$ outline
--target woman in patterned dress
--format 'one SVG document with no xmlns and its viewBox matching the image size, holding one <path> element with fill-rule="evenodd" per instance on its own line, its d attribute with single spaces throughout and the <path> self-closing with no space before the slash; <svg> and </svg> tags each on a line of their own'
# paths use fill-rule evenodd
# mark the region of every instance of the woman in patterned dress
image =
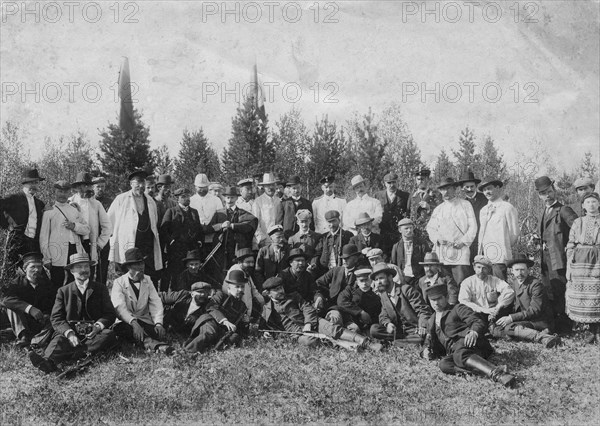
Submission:
<svg viewBox="0 0 600 426">
<path fill-rule="evenodd" d="M 567 276 L 569 280 L 567 287 L 566 300 L 567 313 L 572 320 L 580 323 L 589 324 L 589 328 L 585 333 L 585 341 L 590 344 L 599 339 L 600 327 L 600 216 L 599 212 L 600 198 L 598 193 L 586 194 L 582 201 L 586 214 L 575 220 L 571 228 L 569 241 L 566 248 L 568 261 L 567 268 Z"/>
</svg>

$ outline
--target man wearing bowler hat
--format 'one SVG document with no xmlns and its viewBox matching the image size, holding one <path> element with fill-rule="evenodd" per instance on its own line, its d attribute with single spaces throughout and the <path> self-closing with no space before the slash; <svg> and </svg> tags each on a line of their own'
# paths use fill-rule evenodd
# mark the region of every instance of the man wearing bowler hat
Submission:
<svg viewBox="0 0 600 426">
<path fill-rule="evenodd" d="M 69 282 L 71 278 L 65 269 L 70 255 L 77 253 L 84 253 L 84 248 L 82 244 L 83 237 L 90 234 L 90 227 L 81 213 L 77 208 L 68 203 L 68 198 L 72 186 L 64 180 L 59 180 L 54 185 L 55 202 L 50 208 L 44 211 L 40 235 L 40 246 L 44 259 L 44 264 L 49 271 L 53 285 L 58 288 Z"/>
<path fill-rule="evenodd" d="M 328 222 L 324 215 L 330 211 L 336 211 L 341 215 L 346 205 L 346 199 L 338 197 L 335 193 L 336 184 L 334 176 L 325 176 L 319 180 L 323 194 L 312 201 L 312 208 L 314 220 L 315 231 L 320 234 L 328 233 L 329 229 Z"/>
<path fill-rule="evenodd" d="M 124 266 L 129 270 L 126 274 L 114 280 L 111 292 L 111 299 L 117 315 L 117 320 L 113 328 L 118 337 L 143 345 L 146 350 L 168 354 L 173 353 L 173 348 L 165 342 L 166 336 L 166 330 L 163 326 L 164 312 L 161 300 L 149 276 L 144 274 L 145 265 L 143 252 L 136 248 L 132 248 L 126 251 Z"/>
<path fill-rule="evenodd" d="M 477 224 L 471 204 L 467 201 L 456 197 L 456 183 L 453 178 L 447 177 L 437 186 L 445 201 L 434 209 L 426 228 L 429 238 L 434 245 L 433 249 L 442 263 L 451 270 L 453 276 L 458 285 L 468 276 L 472 274 L 470 263 L 470 247 L 476 236 Z"/>
<path fill-rule="evenodd" d="M 302 192 L 302 181 L 298 175 L 292 175 L 288 180 L 286 185 L 289 190 L 289 197 L 282 199 L 283 218 L 284 236 L 287 240 L 299 230 L 297 222 L 296 213 L 300 210 L 308 210 L 311 214 L 312 218 L 312 206 L 308 199 L 301 196 Z M 311 229 L 314 229 L 314 225 L 311 220 L 309 225 Z"/>
<path fill-rule="evenodd" d="M 568 241 L 571 227 L 577 215 L 571 208 L 560 203 L 557 199 L 553 180 L 546 176 L 535 179 L 535 188 L 545 207 L 540 218 L 538 231 L 542 242 L 541 262 L 542 282 L 546 288 L 554 312 L 557 330 L 559 332 L 566 332 L 571 330 L 571 322 L 565 313 L 566 267 L 567 263 L 565 248 Z"/>
<path fill-rule="evenodd" d="M 348 202 L 343 212 L 343 228 L 350 231 L 355 235 L 357 234 L 357 230 L 354 223 L 361 213 L 367 213 L 373 220 L 373 231 L 378 233 L 383 214 L 383 209 L 380 201 L 375 198 L 371 197 L 367 194 L 366 180 L 360 175 L 356 175 L 351 180 L 351 186 L 356 195 L 356 198 Z"/>
<path fill-rule="evenodd" d="M 29 357 L 33 365 L 46 373 L 57 371 L 57 363 L 70 359 L 78 359 L 88 354 L 113 349 L 116 344 L 116 338 L 114 333 L 110 328 L 117 317 L 107 289 L 103 284 L 91 280 L 91 268 L 94 264 L 86 253 L 77 253 L 70 256 L 67 267 L 75 280 L 58 289 L 50 319 L 54 332 L 52 339 L 46 348 L 42 356 L 33 351 L 29 351 Z"/>
<path fill-rule="evenodd" d="M 399 240 L 393 245 L 390 259 L 390 263 L 397 265 L 401 270 L 408 284 L 415 284 L 424 274 L 423 266 L 420 262 L 424 259 L 426 253 L 430 250 L 428 242 L 422 237 L 420 232 L 416 229 L 413 221 L 407 217 L 398 222 L 398 228 L 400 236 Z"/>
<path fill-rule="evenodd" d="M 110 241 L 111 249 L 109 260 L 115 263 L 115 268 L 118 273 L 125 273 L 123 265 L 125 253 L 128 249 L 135 247 L 141 250 L 144 255 L 146 265 L 145 274 L 150 276 L 154 284 L 158 286 L 160 277 L 160 271 L 163 267 L 162 255 L 159 236 L 157 207 L 153 198 L 145 194 L 145 179 L 148 174 L 140 169 L 131 173 L 128 177 L 131 189 L 118 195 L 109 208 L 108 215 L 113 225 L 113 233 Z"/>
<path fill-rule="evenodd" d="M 177 202 L 171 198 L 171 190 L 173 183 L 171 175 L 167 174 L 161 174 L 158 178 L 156 184 L 157 192 L 154 198 L 157 206 L 158 224 L 162 224 L 163 217 L 168 209 L 177 206 Z"/>
<path fill-rule="evenodd" d="M 478 190 L 478 186 L 481 180 L 476 178 L 474 174 L 471 170 L 467 170 L 457 183 L 461 186 L 466 200 L 472 205 L 477 223 L 478 234 L 480 229 L 480 218 L 479 214 L 481 210 L 488 202 L 488 200 L 484 194 Z M 477 236 L 470 248 L 470 261 L 472 262 L 478 250 L 478 243 Z"/>
<path fill-rule="evenodd" d="M 255 255 L 252 249 L 248 247 L 237 250 L 236 249 L 234 261 L 237 262 L 229 268 L 227 274 L 234 270 L 243 271 L 247 280 L 243 290 L 242 300 L 247 307 L 247 313 L 243 320 L 244 322 L 249 323 L 251 318 L 256 316 L 256 314 L 261 312 L 264 304 L 264 299 L 254 283 L 253 274 L 254 276 Z M 225 294 L 229 294 L 229 285 L 227 281 L 223 281 L 221 289 Z"/>
<path fill-rule="evenodd" d="M 429 305 L 429 301 L 426 289 L 435 285 L 443 285 L 447 287 L 448 301 L 450 305 L 454 305 L 458 303 L 458 298 L 459 288 L 451 274 L 447 274 L 443 269 L 443 265 L 439 260 L 437 254 L 433 253 L 426 253 L 422 262 L 419 262 L 425 274 L 418 281 L 418 286 L 426 303 Z"/>
<path fill-rule="evenodd" d="M 380 228 L 380 234 L 382 237 L 382 248 L 387 257 L 389 256 L 394 242 L 398 240 L 399 236 L 397 225 L 399 221 L 410 216 L 409 203 L 410 195 L 398 188 L 398 174 L 391 172 L 385 175 L 383 180 L 385 185 L 385 190 L 380 191 L 375 194 L 375 198 L 381 202 L 383 213 Z"/>
<path fill-rule="evenodd" d="M 21 256 L 27 253 L 40 251 L 39 240 L 43 213 L 45 204 L 35 196 L 39 189 L 39 183 L 46 179 L 39 176 L 37 169 L 28 169 L 23 172 L 21 180 L 22 186 L 22 191 L 0 199 L 0 228 L 9 230 L 7 241 L 4 268 L 9 277 L 13 274 Z"/>
<path fill-rule="evenodd" d="M 325 271 L 342 265 L 342 248 L 349 243 L 353 235 L 350 231 L 345 230 L 341 228 L 340 213 L 336 210 L 330 210 L 325 215 L 329 230 L 326 234 L 323 234 L 317 247 L 318 265 L 321 271 Z"/>
<path fill-rule="evenodd" d="M 299 248 L 295 248 L 290 250 L 287 260 L 289 266 L 281 271 L 277 276 L 282 278 L 284 287 L 286 294 L 293 295 L 297 294 L 301 299 L 312 303 L 315 294 L 316 286 L 314 279 L 307 270 L 307 264 L 310 259 L 309 255 Z"/>
<path fill-rule="evenodd" d="M 264 193 L 256 198 L 252 207 L 252 213 L 258 220 L 258 225 L 255 234 L 255 245 L 253 248 L 258 249 L 268 244 L 268 231 L 273 225 L 283 225 L 283 210 L 280 198 L 275 196 L 276 178 L 273 173 L 265 173 L 258 185 L 264 189 Z"/>
<path fill-rule="evenodd" d="M 198 212 L 194 208 L 190 207 L 190 194 L 188 189 L 184 188 L 180 188 L 175 191 L 175 196 L 177 200 L 177 205 L 173 207 L 168 208 L 164 215 L 160 229 L 160 234 L 163 248 L 166 255 L 166 270 L 161 279 L 161 289 L 164 291 L 168 290 L 169 286 L 174 287 L 178 276 L 183 272 L 186 267 L 183 259 L 188 252 L 198 250 L 203 240 L 203 231 Z M 188 283 L 190 286 L 193 281 Z"/>
</svg>

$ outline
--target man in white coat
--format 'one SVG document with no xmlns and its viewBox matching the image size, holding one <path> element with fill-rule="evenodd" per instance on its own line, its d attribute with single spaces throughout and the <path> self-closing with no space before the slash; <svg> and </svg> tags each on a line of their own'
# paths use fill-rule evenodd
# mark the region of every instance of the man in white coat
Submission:
<svg viewBox="0 0 600 426">
<path fill-rule="evenodd" d="M 457 183 L 450 177 L 446 177 L 438 187 L 444 201 L 434 209 L 426 228 L 429 237 L 434 245 L 434 249 L 439 259 L 452 273 L 454 279 L 459 286 L 465 278 L 474 273 L 470 264 L 470 247 L 476 236 L 477 230 L 477 223 L 471 203 L 456 196 Z"/>
<path fill-rule="evenodd" d="M 110 240 L 111 250 L 109 256 L 109 260 L 115 263 L 115 268 L 118 273 L 126 273 L 121 265 L 124 261 L 125 251 L 136 246 L 145 255 L 146 272 L 152 279 L 153 283 L 157 286 L 162 266 L 162 258 L 157 224 L 158 218 L 157 209 L 154 199 L 144 193 L 146 172 L 139 170 L 129 174 L 131 190 L 118 195 L 109 208 L 108 215 L 113 227 L 113 233 Z"/>
<path fill-rule="evenodd" d="M 201 225 L 208 225 L 217 211 L 223 208 L 223 202 L 220 198 L 209 192 L 210 182 L 206 174 L 201 173 L 196 175 L 194 185 L 195 185 L 196 193 L 190 197 L 190 207 L 198 211 L 199 219 Z M 207 255 L 213 248 L 213 243 L 214 233 L 206 233 L 204 236 L 203 247 L 204 255 Z"/>
<path fill-rule="evenodd" d="M 68 203 L 68 197 L 72 186 L 64 180 L 59 180 L 54 185 L 55 203 L 43 213 L 40 235 L 40 248 L 43 255 L 43 264 L 50 272 L 51 281 L 56 289 L 73 280 L 72 275 L 64 269 L 71 255 L 84 252 L 81 240 L 82 236 L 90 234 L 90 228 L 79 210 Z"/>
<path fill-rule="evenodd" d="M 356 198 L 348 202 L 343 212 L 343 228 L 357 235 L 357 231 L 354 223 L 361 213 L 367 213 L 373 220 L 372 227 L 372 231 L 379 234 L 379 225 L 382 219 L 383 213 L 383 208 L 380 201 L 375 198 L 371 197 L 367 194 L 365 181 L 361 175 L 356 175 L 351 180 L 351 185 L 356 194 Z"/>
<path fill-rule="evenodd" d="M 165 342 L 166 336 L 166 331 L 163 325 L 164 313 L 163 305 L 150 277 L 144 274 L 144 254 L 137 248 L 126 250 L 123 264 L 128 269 L 128 273 L 116 279 L 113 283 L 111 294 L 111 299 L 117 315 L 117 320 L 113 328 L 118 337 L 143 345 L 145 349 L 166 354 L 173 354 L 173 348 Z"/>
<path fill-rule="evenodd" d="M 102 269 L 100 251 L 108 244 L 112 231 L 112 225 L 104 208 L 100 202 L 93 197 L 94 193 L 92 189 L 92 176 L 88 173 L 82 172 L 77 174 L 75 181 L 71 184 L 76 192 L 70 199 L 71 205 L 77 207 L 90 228 L 89 234 L 83 236 L 83 246 L 93 262 L 97 262 L 96 266 L 92 268 L 92 277 L 95 281 L 104 283 L 106 277 L 102 277 Z M 94 275 L 94 268 L 96 268 L 96 272 Z"/>
<path fill-rule="evenodd" d="M 503 182 L 499 180 L 491 178 L 487 179 L 478 186 L 488 200 L 488 204 L 483 207 L 480 212 L 480 224 L 478 239 L 479 243 L 478 252 L 493 262 L 492 271 L 493 275 L 501 279 L 506 281 L 507 277 L 507 272 L 506 261 L 513 258 L 512 251 L 512 247 L 516 244 L 520 232 L 518 218 L 518 213 L 515 207 L 509 202 L 502 200 L 501 193 Z"/>
<path fill-rule="evenodd" d="M 315 226 L 315 231 L 320 234 L 329 233 L 329 223 L 325 218 L 325 213 L 334 210 L 340 213 L 340 217 L 343 219 L 342 214 L 347 202 L 345 198 L 338 197 L 335 193 L 335 189 L 336 185 L 334 176 L 325 176 L 320 181 L 323 195 L 313 200 L 312 204 Z"/>
<path fill-rule="evenodd" d="M 282 225 L 283 221 L 283 209 L 280 198 L 275 195 L 277 179 L 273 173 L 264 173 L 262 181 L 257 184 L 263 187 L 264 193 L 256 198 L 252 206 L 252 213 L 258 220 L 258 226 L 255 235 L 255 240 L 253 246 L 255 250 L 268 244 L 268 229 L 275 225 Z"/>
</svg>

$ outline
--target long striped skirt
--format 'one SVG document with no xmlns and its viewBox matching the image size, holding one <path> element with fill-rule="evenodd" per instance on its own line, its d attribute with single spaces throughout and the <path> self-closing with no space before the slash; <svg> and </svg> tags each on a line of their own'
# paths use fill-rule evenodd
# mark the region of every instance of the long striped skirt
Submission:
<svg viewBox="0 0 600 426">
<path fill-rule="evenodd" d="M 579 245 L 574 248 L 572 261 L 569 266 L 570 272 L 570 278 L 567 284 L 566 297 L 566 310 L 569 317 L 574 321 L 582 323 L 600 323 L 600 246 L 584 245 Z"/>
</svg>

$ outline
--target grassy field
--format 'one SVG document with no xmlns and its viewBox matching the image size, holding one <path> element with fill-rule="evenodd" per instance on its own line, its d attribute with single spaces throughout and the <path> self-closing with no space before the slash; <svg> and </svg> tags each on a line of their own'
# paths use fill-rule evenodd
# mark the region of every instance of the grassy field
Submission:
<svg viewBox="0 0 600 426">
<path fill-rule="evenodd" d="M 228 424 L 336 423 L 357 424 L 598 424 L 600 420 L 600 349 L 598 345 L 587 346 L 577 337 L 566 339 L 564 346 L 549 350 L 535 344 L 500 341 L 495 344 L 497 351 L 492 357 L 493 362 L 506 363 L 519 380 L 516 389 L 508 389 L 481 377 L 455 377 L 443 375 L 434 362 L 423 361 L 414 350 L 395 348 L 379 353 L 355 353 L 325 347 L 314 349 L 296 347 L 284 339 L 247 341 L 243 347 L 193 357 L 179 352 L 173 356 L 151 355 L 128 346 L 119 352 L 127 361 L 115 354 L 105 355 L 84 374 L 69 380 L 60 380 L 52 375 L 45 375 L 30 365 L 23 352 L 4 344 L 0 350 L 0 424 L 178 424 L 187 423 Z"/>
</svg>

